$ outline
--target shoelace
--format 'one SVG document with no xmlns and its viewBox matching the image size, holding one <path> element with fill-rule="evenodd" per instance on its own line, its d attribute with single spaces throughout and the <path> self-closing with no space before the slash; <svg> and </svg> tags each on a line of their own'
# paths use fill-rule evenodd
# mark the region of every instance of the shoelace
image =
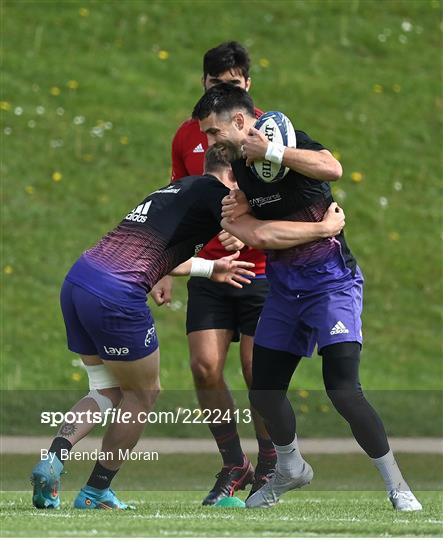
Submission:
<svg viewBox="0 0 443 540">
<path fill-rule="evenodd" d="M 227 468 L 228 467 L 223 467 L 220 472 L 215 475 L 217 479 L 213 489 L 215 490 L 217 488 L 224 482 L 228 480 L 231 469 Z"/>
</svg>

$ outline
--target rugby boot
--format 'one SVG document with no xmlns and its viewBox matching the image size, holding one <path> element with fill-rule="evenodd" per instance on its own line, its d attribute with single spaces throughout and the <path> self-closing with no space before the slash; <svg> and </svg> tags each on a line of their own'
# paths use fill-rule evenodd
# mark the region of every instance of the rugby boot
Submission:
<svg viewBox="0 0 443 540">
<path fill-rule="evenodd" d="M 74 501 L 74 508 L 79 509 L 90 510 L 94 509 L 109 510 L 122 510 L 133 509 L 135 508 L 120 501 L 111 488 L 101 489 L 97 489 L 86 485 L 82 488 Z"/>
<path fill-rule="evenodd" d="M 244 489 L 248 484 L 252 483 L 254 476 L 254 469 L 249 459 L 244 455 L 244 460 L 242 465 L 224 466 L 216 476 L 217 480 L 213 487 L 202 503 L 204 505 L 214 505 L 220 500 L 226 497 L 232 497 L 235 491 Z"/>
<path fill-rule="evenodd" d="M 61 487 L 61 481 L 60 477 L 63 471 L 63 464 L 54 453 L 50 453 L 47 459 L 42 460 L 33 468 L 31 476 L 31 482 L 33 486 L 33 493 L 32 502 L 35 507 L 41 509 L 58 509 L 60 505 L 59 491 Z"/>
<path fill-rule="evenodd" d="M 276 462 L 268 463 L 264 463 L 258 462 L 255 471 L 254 478 L 250 492 L 248 498 L 252 495 L 262 487 L 269 482 L 269 481 L 275 473 Z"/>
<path fill-rule="evenodd" d="M 395 510 L 407 512 L 414 511 L 419 511 L 423 509 L 421 504 L 410 490 L 393 489 L 388 493 L 388 497 L 392 504 Z"/>
<path fill-rule="evenodd" d="M 252 495 L 250 495 L 246 501 L 246 508 L 270 507 L 275 505 L 283 494 L 291 490 L 302 487 L 310 483 L 313 477 L 313 471 L 310 465 L 304 461 L 302 471 L 296 476 L 287 476 L 282 474 L 277 467 L 275 473 L 267 483 Z"/>
</svg>

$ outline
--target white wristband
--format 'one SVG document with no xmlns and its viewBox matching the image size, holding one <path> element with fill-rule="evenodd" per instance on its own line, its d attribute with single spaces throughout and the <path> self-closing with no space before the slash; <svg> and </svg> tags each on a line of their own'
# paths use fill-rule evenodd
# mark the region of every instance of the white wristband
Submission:
<svg viewBox="0 0 443 540">
<path fill-rule="evenodd" d="M 214 261 L 208 260 L 198 257 L 194 257 L 190 259 L 192 260 L 191 265 L 190 276 L 210 278 L 213 272 L 214 266 Z"/>
<path fill-rule="evenodd" d="M 279 143 L 269 142 L 267 148 L 266 154 L 265 155 L 265 159 L 277 164 L 281 164 L 282 162 L 285 149 L 285 146 Z"/>
</svg>

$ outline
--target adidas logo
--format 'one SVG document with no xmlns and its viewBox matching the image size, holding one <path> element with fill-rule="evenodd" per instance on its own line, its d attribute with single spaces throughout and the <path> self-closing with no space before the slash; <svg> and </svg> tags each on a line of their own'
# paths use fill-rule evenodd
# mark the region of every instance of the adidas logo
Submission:
<svg viewBox="0 0 443 540">
<path fill-rule="evenodd" d="M 147 218 L 146 214 L 147 214 L 152 202 L 153 201 L 149 201 L 145 203 L 140 205 L 135 208 L 129 213 L 126 215 L 125 220 L 141 223 L 145 223 Z"/>
<path fill-rule="evenodd" d="M 202 144 L 200 143 L 193 149 L 193 153 L 204 153 L 205 151 Z"/>
<path fill-rule="evenodd" d="M 340 321 L 338 321 L 332 329 L 331 328 L 330 335 L 342 334 L 346 334 L 350 332 L 349 331 L 344 324 Z"/>
</svg>

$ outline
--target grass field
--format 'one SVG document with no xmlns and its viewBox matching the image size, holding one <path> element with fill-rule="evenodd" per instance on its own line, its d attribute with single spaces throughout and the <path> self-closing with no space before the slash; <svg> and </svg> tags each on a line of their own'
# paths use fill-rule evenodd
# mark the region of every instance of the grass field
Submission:
<svg viewBox="0 0 443 540">
<path fill-rule="evenodd" d="M 36 456 L 4 456 L 2 462 L 2 484 L 1 505 L 3 536 L 246 536 L 254 537 L 275 536 L 437 536 L 443 535 L 442 496 L 443 477 L 440 456 L 399 454 L 399 462 L 424 507 L 422 512 L 410 514 L 395 513 L 388 502 L 381 482 L 373 467 L 363 455 L 311 455 L 306 457 L 316 470 L 313 484 L 300 491 L 288 494 L 276 508 L 264 510 L 201 508 L 201 501 L 213 480 L 212 476 L 219 466 L 219 457 L 211 455 L 197 456 L 161 456 L 157 463 L 130 462 L 116 479 L 115 488 L 123 500 L 133 502 L 137 507 L 135 511 L 108 513 L 75 511 L 71 508 L 72 500 L 92 465 L 84 462 L 69 463 L 67 475 L 63 477 L 64 486 L 63 505 L 59 511 L 38 511 L 31 506 L 26 475 L 32 467 Z M 240 497 L 244 499 L 246 492 L 240 492 Z"/>
<path fill-rule="evenodd" d="M 337 152 L 344 166 L 344 177 L 334 188 L 336 197 L 347 211 L 347 237 L 366 275 L 364 326 L 366 343 L 363 355 L 362 380 L 367 389 L 441 389 L 441 363 L 436 360 L 440 345 L 441 282 L 439 182 L 441 165 L 439 145 L 443 104 L 440 83 L 442 11 L 441 0 L 299 0 L 292 2 L 92 1 L 2 0 L 2 44 L 1 116 L 3 197 L 2 326 L 3 389 L 86 388 L 86 380 L 66 346 L 58 302 L 59 287 L 68 268 L 81 252 L 117 223 L 147 192 L 168 182 L 170 163 L 170 141 L 179 123 L 186 118 L 200 94 L 201 57 L 204 51 L 224 40 L 237 39 L 248 46 L 252 57 L 253 97 L 262 109 L 281 109 L 293 119 L 295 125 Z M 184 329 L 185 281 L 176 285 L 173 309 L 154 309 L 162 348 L 162 383 L 168 389 L 192 388 Z M 321 388 L 320 363 L 316 360 L 303 362 L 294 380 L 296 388 Z M 225 371 L 234 389 L 243 387 L 235 345 Z"/>
<path fill-rule="evenodd" d="M 234 537 L 305 536 L 406 536 L 431 536 L 440 537 L 443 533 L 441 510 L 442 496 L 436 492 L 417 493 L 425 507 L 423 512 L 411 514 L 394 513 L 382 492 L 308 492 L 288 495 L 280 505 L 271 509 L 261 510 L 206 508 L 200 507 L 204 493 L 172 492 L 124 492 L 125 500 L 133 502 L 138 508 L 133 511 L 110 513 L 76 511 L 69 507 L 53 512 L 36 510 L 29 506 L 30 493 L 20 492 L 2 493 L 2 526 L 3 537 L 15 536 L 85 536 L 89 537 L 142 536 L 218 536 Z M 75 494 L 67 493 L 66 503 L 71 502 Z"/>
</svg>

